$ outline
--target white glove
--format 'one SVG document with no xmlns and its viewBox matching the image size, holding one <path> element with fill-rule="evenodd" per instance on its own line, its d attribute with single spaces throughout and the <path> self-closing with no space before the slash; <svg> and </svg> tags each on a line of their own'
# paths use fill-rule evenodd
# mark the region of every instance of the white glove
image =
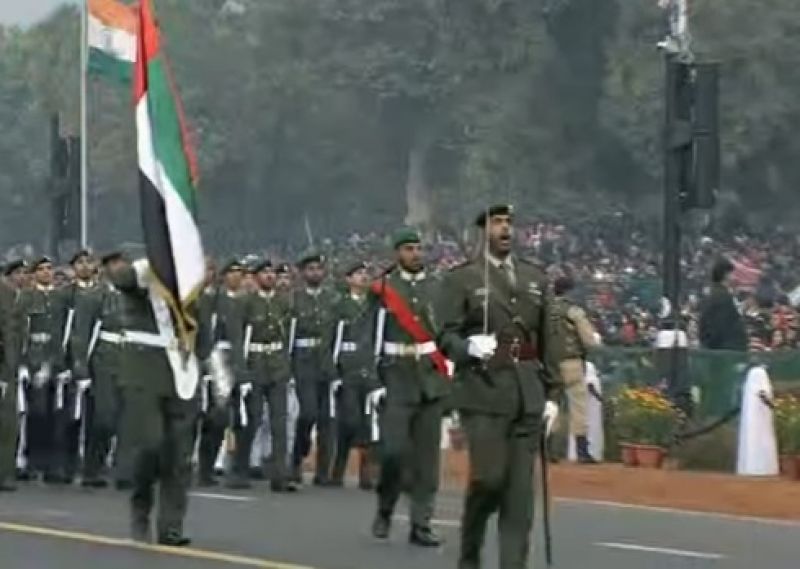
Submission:
<svg viewBox="0 0 800 569">
<path fill-rule="evenodd" d="M 330 389 L 332 394 L 336 394 L 341 388 L 343 384 L 342 380 L 340 379 L 335 379 L 331 384 Z"/>
<path fill-rule="evenodd" d="M 329 417 L 332 419 L 336 418 L 337 409 L 336 408 L 336 397 L 338 392 L 341 388 L 343 383 L 341 379 L 337 379 L 330 383 L 329 392 Z"/>
<path fill-rule="evenodd" d="M 4 399 L 7 391 L 8 389 L 8 383 L 4 381 L 0 381 L 0 400 Z"/>
<path fill-rule="evenodd" d="M 295 389 L 296 387 L 296 382 L 295 378 L 291 378 L 288 383 L 288 387 L 292 389 Z"/>
<path fill-rule="evenodd" d="M 18 370 L 18 383 L 23 384 L 30 381 L 30 372 L 27 366 L 20 366 Z"/>
<path fill-rule="evenodd" d="M 470 356 L 485 361 L 491 358 L 494 354 L 497 348 L 497 340 L 495 335 L 489 335 L 481 334 L 468 337 L 468 352 Z"/>
<path fill-rule="evenodd" d="M 545 435 L 549 436 L 558 417 L 559 413 L 559 407 L 554 401 L 546 401 L 542 417 L 545 427 Z"/>
</svg>

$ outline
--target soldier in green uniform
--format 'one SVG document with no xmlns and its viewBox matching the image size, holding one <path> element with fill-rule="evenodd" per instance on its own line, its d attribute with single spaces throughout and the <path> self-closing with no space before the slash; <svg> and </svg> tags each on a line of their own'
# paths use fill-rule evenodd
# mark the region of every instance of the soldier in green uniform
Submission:
<svg viewBox="0 0 800 569">
<path fill-rule="evenodd" d="M 438 329 L 434 309 L 435 284 L 423 269 L 421 240 L 417 232 L 407 229 L 398 232 L 394 240 L 397 267 L 381 279 L 379 292 L 385 310 L 379 313 L 379 329 L 376 353 L 380 353 L 379 374 L 386 395 L 380 422 L 381 472 L 378 487 L 378 511 L 372 527 L 373 536 L 380 539 L 388 539 L 392 515 L 403 488 L 408 490 L 411 503 L 411 520 L 410 543 L 427 547 L 436 547 L 442 542 L 431 526 L 435 497 L 438 490 L 441 424 L 444 411 L 444 400 L 449 390 L 445 372 L 436 366 L 434 358 L 441 357 L 434 340 Z M 400 301 L 392 306 L 390 296 Z M 369 397 L 381 396 L 379 391 Z"/>
<path fill-rule="evenodd" d="M 19 354 L 19 319 L 15 307 L 16 290 L 4 281 L 0 281 L 0 492 L 11 491 L 17 489 L 13 483 L 15 468 L 18 428 L 17 377 L 16 371 Z M 9 272 L 7 266 L 5 273 Z"/>
<path fill-rule="evenodd" d="M 240 336 L 242 343 L 234 348 L 243 352 L 245 368 L 237 374 L 253 382 L 254 392 L 247 407 L 248 415 L 247 426 L 243 431 L 243 438 L 237 441 L 236 459 L 242 469 L 247 467 L 256 430 L 260 420 L 264 400 L 269 406 L 269 433 L 273 444 L 269 472 L 271 490 L 278 492 L 291 491 L 297 488 L 287 480 L 287 389 L 291 374 L 288 348 L 291 308 L 286 299 L 278 295 L 275 288 L 277 277 L 276 271 L 269 260 L 262 260 L 252 267 L 257 291 L 245 299 L 242 311 L 242 324 L 236 328 L 244 330 L 244 334 Z"/>
<path fill-rule="evenodd" d="M 226 486 L 232 489 L 245 489 L 250 488 L 248 456 L 242 462 L 240 446 L 245 448 L 249 419 L 241 413 L 241 409 L 246 407 L 253 398 L 252 383 L 247 378 L 236 375 L 244 368 L 242 351 L 233 347 L 241 346 L 242 322 L 241 312 L 246 294 L 242 288 L 245 267 L 239 260 L 230 260 L 222 269 L 223 284 L 217 291 L 211 317 L 212 350 L 210 359 L 213 393 L 212 401 L 215 406 L 229 404 L 230 427 L 235 441 L 233 460 L 228 475 Z M 207 477 L 223 438 L 225 424 L 220 425 L 213 412 L 209 421 L 204 424 L 201 434 L 201 475 Z"/>
<path fill-rule="evenodd" d="M 190 482 L 193 433 L 198 411 L 199 368 L 193 352 L 187 353 L 180 349 L 172 316 L 166 302 L 152 291 L 149 264 L 143 259 L 110 275 L 112 282 L 121 293 L 121 314 L 123 342 L 121 346 L 119 376 L 123 399 L 122 438 L 132 456 L 134 485 L 131 501 L 131 533 L 134 540 L 148 543 L 151 538 L 150 514 L 155 502 L 155 487 L 158 483 L 158 518 L 156 524 L 158 544 L 172 546 L 185 546 L 191 542 L 183 533 L 183 521 L 187 507 L 187 490 Z M 207 332 L 199 329 L 195 351 L 201 360 L 209 354 L 204 339 L 209 337 Z"/>
<path fill-rule="evenodd" d="M 578 462 L 582 464 L 593 464 L 597 462 L 589 452 L 587 406 L 588 390 L 584 379 L 587 355 L 591 349 L 599 345 L 599 339 L 585 312 L 569 295 L 576 285 L 570 276 L 562 276 L 555 280 L 554 287 L 553 314 L 561 327 L 562 345 L 562 352 L 559 358 L 559 370 L 566 392 L 569 415 L 569 435 L 575 438 L 575 448 Z"/>
<path fill-rule="evenodd" d="M 35 474 L 41 474 L 47 483 L 68 483 L 65 471 L 61 470 L 60 458 L 57 453 L 60 449 L 54 447 L 60 415 L 64 412 L 67 379 L 61 374 L 63 361 L 62 343 L 63 321 L 62 301 L 53 283 L 54 277 L 53 263 L 48 257 L 42 257 L 33 264 L 34 286 L 21 292 L 18 300 L 23 329 L 19 377 L 21 381 L 19 387 L 26 390 L 26 450 L 29 469 Z"/>
<path fill-rule="evenodd" d="M 322 255 L 311 254 L 300 260 L 299 265 L 304 283 L 303 287 L 293 293 L 292 313 L 293 317 L 290 327 L 292 366 L 300 408 L 295 438 L 292 479 L 297 484 L 302 483 L 301 474 L 302 462 L 311 450 L 311 434 L 315 424 L 317 431 L 317 448 L 315 485 L 324 486 L 329 484 L 333 439 L 332 422 L 330 416 L 329 391 L 332 378 L 332 366 L 330 362 L 331 345 L 332 309 L 336 299 L 336 294 L 322 286 L 325 276 L 325 260 Z"/>
<path fill-rule="evenodd" d="M 377 309 L 377 303 L 369 294 L 369 269 L 365 262 L 359 262 L 348 267 L 346 274 L 348 293 L 342 296 L 334 308 L 336 331 L 333 352 L 333 360 L 336 368 L 339 387 L 336 394 L 337 441 L 332 480 L 333 485 L 342 487 L 350 451 L 354 448 L 359 448 L 359 487 L 367 491 L 373 488 L 374 453 L 370 447 L 370 424 L 365 412 L 368 395 L 380 386 L 376 376 L 374 345 Z"/>
<path fill-rule="evenodd" d="M 545 274 L 542 269 L 512 254 L 513 220 L 511 206 L 500 205 L 491 208 L 479 217 L 477 223 L 485 231 L 488 249 L 476 259 L 452 270 L 443 283 L 439 313 L 442 325 L 440 343 L 456 367 L 453 403 L 459 409 L 468 444 L 470 473 L 461 526 L 460 569 L 481 568 L 481 554 L 487 522 L 492 513 L 499 512 L 500 569 L 523 569 L 527 564 L 534 508 L 533 478 L 534 460 L 539 448 L 543 429 L 549 429 L 558 414 L 558 404 L 562 390 L 558 372 L 559 336 Z"/>
<path fill-rule="evenodd" d="M 290 265 L 286 263 L 279 263 L 276 267 L 277 280 L 276 283 L 276 289 L 279 294 L 289 294 L 292 289 L 292 274 Z"/>
<path fill-rule="evenodd" d="M 72 345 L 73 377 L 78 384 L 87 380 L 91 381 L 86 408 L 86 445 L 82 486 L 100 488 L 107 486 L 108 482 L 102 475 L 105 462 L 110 451 L 113 438 L 118 434 L 118 418 L 121 412 L 121 398 L 118 378 L 122 338 L 121 305 L 121 294 L 111 283 L 111 277 L 116 273 L 129 267 L 129 262 L 121 252 L 114 251 L 103 256 L 101 262 L 105 279 L 94 287 L 85 287 L 76 294 L 74 332 Z M 116 471 L 117 485 L 124 488 L 130 477 L 130 460 L 121 441 L 118 437 L 116 449 Z"/>
<path fill-rule="evenodd" d="M 198 484 L 202 487 L 212 487 L 219 484 L 214 475 L 214 467 L 229 419 L 228 398 L 217 392 L 212 381 L 212 362 L 209 360 L 204 362 L 201 388 L 201 414 L 199 418 L 199 430 L 196 434 L 200 439 L 198 450 Z M 206 260 L 206 269 L 205 288 L 198 301 L 199 318 L 204 324 L 201 329 L 206 330 L 210 334 L 214 333 L 212 323 L 216 324 L 218 317 L 216 312 L 219 296 L 222 292 L 220 284 L 217 280 L 217 269 L 214 260 L 208 256 Z M 213 339 L 210 335 L 206 341 L 209 345 L 213 344 Z"/>
<path fill-rule="evenodd" d="M 84 249 L 75 253 L 70 261 L 74 274 L 74 280 L 59 290 L 61 318 L 63 323 L 61 348 L 63 360 L 59 367 L 62 371 L 71 373 L 70 380 L 64 389 L 64 398 L 63 411 L 57 414 L 54 445 L 59 470 L 63 471 L 68 480 L 72 480 L 77 473 L 79 460 L 79 450 L 82 426 L 85 419 L 91 381 L 90 376 L 84 364 L 86 356 L 79 353 L 89 344 L 77 335 L 76 322 L 102 292 L 96 277 L 96 267 L 91 251 Z"/>
</svg>

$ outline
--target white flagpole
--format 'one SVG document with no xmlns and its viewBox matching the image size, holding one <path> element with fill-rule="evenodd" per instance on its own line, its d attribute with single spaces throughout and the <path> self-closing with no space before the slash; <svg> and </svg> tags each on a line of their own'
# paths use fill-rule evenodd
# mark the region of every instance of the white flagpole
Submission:
<svg viewBox="0 0 800 569">
<path fill-rule="evenodd" d="M 81 0 L 81 42 L 80 55 L 81 59 L 80 70 L 80 151 L 81 155 L 80 202 L 80 241 L 81 247 L 88 247 L 88 154 L 87 150 L 88 146 L 87 84 L 88 48 L 88 0 Z"/>
</svg>

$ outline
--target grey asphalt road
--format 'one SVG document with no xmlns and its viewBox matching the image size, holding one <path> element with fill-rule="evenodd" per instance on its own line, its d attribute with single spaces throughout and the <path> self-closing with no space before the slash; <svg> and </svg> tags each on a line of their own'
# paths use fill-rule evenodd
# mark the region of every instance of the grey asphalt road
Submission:
<svg viewBox="0 0 800 569">
<path fill-rule="evenodd" d="M 408 546 L 404 507 L 399 510 L 390 543 L 377 543 L 368 534 L 374 506 L 373 496 L 357 490 L 307 489 L 296 495 L 273 495 L 261 485 L 246 493 L 196 491 L 192 497 L 187 531 L 195 541 L 189 550 L 166 550 L 133 547 L 127 540 L 127 498 L 112 490 L 90 491 L 74 488 L 48 488 L 29 484 L 15 494 L 0 494 L 0 569 L 217 569 L 245 567 L 272 569 L 431 569 L 456 568 L 459 496 L 441 495 L 437 524 L 447 543 L 437 551 L 422 550 Z M 800 569 L 800 524 L 769 522 L 565 500 L 559 500 L 554 504 L 555 568 L 630 569 Z M 497 568 L 494 528 L 487 540 L 485 568 Z M 532 557 L 532 567 L 545 567 L 539 538 Z"/>
</svg>

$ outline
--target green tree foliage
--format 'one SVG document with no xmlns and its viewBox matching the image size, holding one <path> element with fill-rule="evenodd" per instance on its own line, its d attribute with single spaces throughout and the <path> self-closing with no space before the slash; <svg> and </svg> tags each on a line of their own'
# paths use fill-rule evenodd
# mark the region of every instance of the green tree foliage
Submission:
<svg viewBox="0 0 800 569">
<path fill-rule="evenodd" d="M 406 221 L 432 226 L 463 224 L 486 200 L 511 200 L 533 214 L 580 216 L 617 208 L 640 209 L 659 195 L 663 60 L 654 47 L 665 31 L 655 0 L 168 0 L 154 1 L 199 152 L 204 226 L 208 240 L 219 249 L 243 250 L 267 241 L 304 239 L 306 215 L 317 236 L 350 229 L 383 228 Z M 800 81 L 800 4 L 791 0 L 696 0 L 691 25 L 698 56 L 723 62 L 724 186 L 746 202 L 766 211 L 793 197 L 800 175 L 796 129 L 800 116 L 796 94 Z M 0 30 L 0 214 L 5 228 L 0 245 L 38 239 L 30 218 L 40 220 L 48 179 L 48 117 L 60 111 L 66 132 L 78 130 L 78 12 L 66 7 L 35 28 Z M 100 246 L 137 238 L 135 149 L 129 92 L 95 79 L 90 82 L 90 162 L 94 242 Z"/>
</svg>

